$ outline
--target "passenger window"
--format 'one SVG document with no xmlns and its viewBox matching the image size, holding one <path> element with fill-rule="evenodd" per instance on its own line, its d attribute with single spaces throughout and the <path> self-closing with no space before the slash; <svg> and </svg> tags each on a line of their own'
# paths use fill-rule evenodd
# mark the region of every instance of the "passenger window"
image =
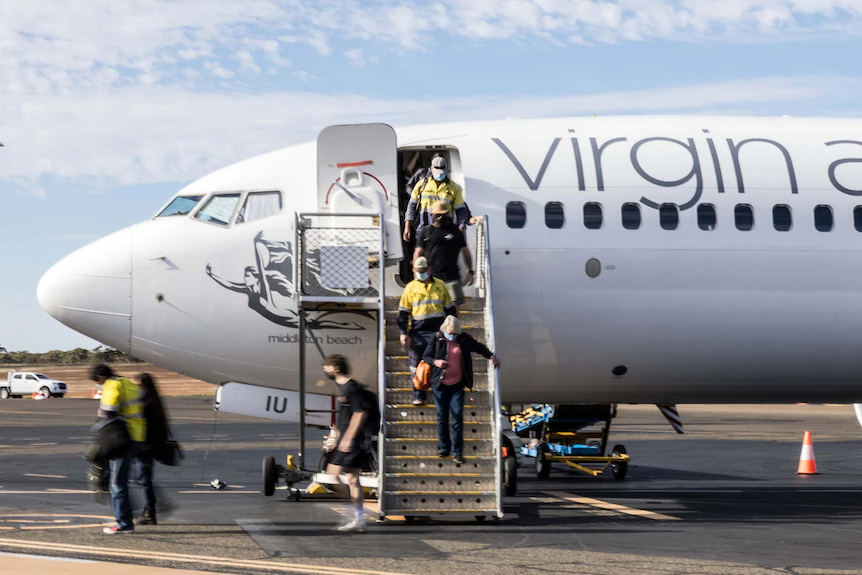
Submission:
<svg viewBox="0 0 862 575">
<path fill-rule="evenodd" d="M 792 214 L 789 206 L 785 205 L 775 205 L 773 209 L 773 222 L 775 230 L 782 232 L 789 231 L 792 227 Z"/>
<path fill-rule="evenodd" d="M 676 230 L 679 222 L 679 213 L 677 205 L 672 203 L 664 203 L 659 208 L 660 224 L 663 230 Z"/>
<path fill-rule="evenodd" d="M 519 229 L 524 227 L 526 222 L 526 205 L 522 202 L 509 202 L 506 206 L 506 222 L 509 228 Z"/>
<path fill-rule="evenodd" d="M 564 208 L 562 203 L 558 202 L 550 202 L 545 205 L 545 220 L 546 226 L 552 229 L 559 229 L 563 227 L 565 222 Z"/>
<path fill-rule="evenodd" d="M 630 230 L 638 230 L 641 224 L 641 214 L 639 204 L 635 203 L 627 203 L 622 205 L 621 214 L 622 212 L 622 224 L 625 229 Z"/>
<path fill-rule="evenodd" d="M 823 205 L 815 206 L 814 213 L 816 229 L 821 232 L 830 232 L 833 228 L 833 215 L 831 207 Z"/>
<path fill-rule="evenodd" d="M 752 206 L 745 204 L 738 204 L 734 211 L 736 228 L 741 231 L 749 231 L 753 229 L 754 219 Z"/>
<path fill-rule="evenodd" d="M 157 218 L 173 216 L 183 216 L 187 215 L 193 210 L 203 197 L 202 195 L 197 195 L 193 196 L 181 196 L 174 198 L 172 202 L 156 216 Z"/>
<path fill-rule="evenodd" d="M 234 194 L 213 195 L 206 203 L 203 208 L 198 211 L 194 218 L 204 221 L 224 226 L 230 225 L 229 224 L 240 198 L 240 193 L 232 193 Z"/>
<path fill-rule="evenodd" d="M 710 204 L 699 204 L 697 210 L 697 215 L 698 225 L 701 230 L 710 231 L 715 229 L 717 221 L 716 211 L 714 206 Z"/>
<path fill-rule="evenodd" d="M 587 229 L 599 229 L 602 227 L 603 219 L 602 206 L 598 203 L 590 202 L 583 205 L 584 224 Z"/>
<path fill-rule="evenodd" d="M 282 208 L 282 198 L 280 192 L 256 192 L 249 193 L 237 219 L 237 223 L 246 223 L 274 215 L 280 212 Z"/>
<path fill-rule="evenodd" d="M 854 226 L 857 231 L 862 232 L 862 206 L 858 206 L 854 208 Z"/>
</svg>

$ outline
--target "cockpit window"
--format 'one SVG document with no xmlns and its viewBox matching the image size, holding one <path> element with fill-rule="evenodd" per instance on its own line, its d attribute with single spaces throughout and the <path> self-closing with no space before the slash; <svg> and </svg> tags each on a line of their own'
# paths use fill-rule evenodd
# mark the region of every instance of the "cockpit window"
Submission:
<svg viewBox="0 0 862 575">
<path fill-rule="evenodd" d="M 194 218 L 207 222 L 225 226 L 229 224 L 240 198 L 241 194 L 236 193 L 231 194 L 213 195 L 197 213 Z"/>
<path fill-rule="evenodd" d="M 201 195 L 197 195 L 193 196 L 178 196 L 161 212 L 156 217 L 182 216 L 188 215 L 200 201 L 203 196 Z"/>
<path fill-rule="evenodd" d="M 280 212 L 282 208 L 282 200 L 280 192 L 252 192 L 247 195 L 245 203 L 241 210 L 237 219 L 237 223 L 246 223 L 274 215 Z"/>
</svg>

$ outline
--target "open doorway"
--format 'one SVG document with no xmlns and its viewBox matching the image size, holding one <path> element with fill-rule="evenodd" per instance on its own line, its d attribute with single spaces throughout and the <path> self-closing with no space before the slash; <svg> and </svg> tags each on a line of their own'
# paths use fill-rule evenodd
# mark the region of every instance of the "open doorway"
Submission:
<svg viewBox="0 0 862 575">
<path fill-rule="evenodd" d="M 399 188 L 399 198 L 400 226 L 403 234 L 406 211 L 414 186 L 426 177 L 430 177 L 430 167 L 432 158 L 439 153 L 445 157 L 450 171 L 449 178 L 461 186 L 466 198 L 465 179 L 463 173 L 459 154 L 457 148 L 440 145 L 408 148 L 402 148 L 398 150 Z M 402 245 L 404 256 L 399 268 L 399 275 L 401 282 L 405 284 L 413 279 L 412 264 L 412 257 L 416 242 L 416 234 L 413 233 L 409 242 L 404 242 L 402 236 Z"/>
</svg>

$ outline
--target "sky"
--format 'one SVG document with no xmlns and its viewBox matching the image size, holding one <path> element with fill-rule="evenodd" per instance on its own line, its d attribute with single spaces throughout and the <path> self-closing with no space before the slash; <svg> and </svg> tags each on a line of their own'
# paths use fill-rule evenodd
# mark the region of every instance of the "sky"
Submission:
<svg viewBox="0 0 862 575">
<path fill-rule="evenodd" d="M 325 125 L 378 120 L 396 126 L 442 121 L 643 113 L 855 117 L 862 115 L 862 0 L 442 0 L 358 1 L 336 0 L 0 0 L 0 169 L 0 347 L 38 352 L 98 344 L 51 319 L 37 304 L 36 287 L 41 274 L 64 255 L 108 233 L 149 218 L 182 186 L 213 170 L 254 155 L 313 139 Z"/>
</svg>

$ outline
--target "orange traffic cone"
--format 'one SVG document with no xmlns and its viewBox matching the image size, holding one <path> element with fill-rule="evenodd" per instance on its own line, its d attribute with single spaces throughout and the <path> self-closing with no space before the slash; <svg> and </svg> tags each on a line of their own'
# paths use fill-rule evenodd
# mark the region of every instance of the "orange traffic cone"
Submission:
<svg viewBox="0 0 862 575">
<path fill-rule="evenodd" d="M 805 431 L 803 441 L 797 474 L 818 474 L 816 467 L 816 464 L 811 436 L 809 431 Z"/>
<path fill-rule="evenodd" d="M 32 399 L 37 400 L 41 400 L 49 398 L 45 395 L 43 395 L 42 391 L 38 391 L 33 394 Z"/>
<path fill-rule="evenodd" d="M 92 399 L 101 399 L 102 391 L 102 390 L 97 388 L 97 389 L 92 392 Z"/>
</svg>

